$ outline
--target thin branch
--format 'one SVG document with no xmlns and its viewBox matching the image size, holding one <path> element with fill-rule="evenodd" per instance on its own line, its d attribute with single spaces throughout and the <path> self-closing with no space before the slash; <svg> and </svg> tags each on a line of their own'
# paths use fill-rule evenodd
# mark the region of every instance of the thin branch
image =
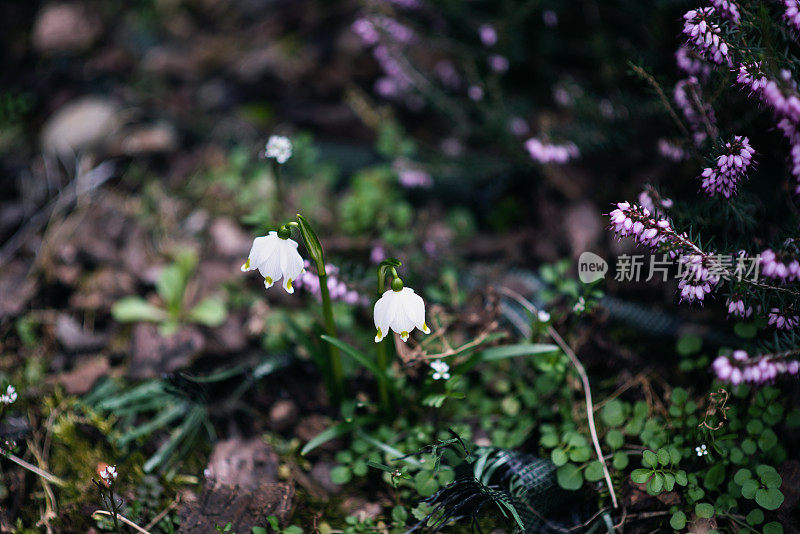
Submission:
<svg viewBox="0 0 800 534">
<path fill-rule="evenodd" d="M 152 534 L 147 530 L 146 530 L 124 516 L 117 513 L 116 516 L 121 522 L 129 526 L 142 534 Z M 94 515 L 103 515 L 113 517 L 112 513 L 105 510 L 97 510 L 91 514 L 94 519 Z"/>
<path fill-rule="evenodd" d="M 548 334 L 553 340 L 567 355 L 579 374 L 583 387 L 585 395 L 587 416 L 589 428 L 596 454 L 603 468 L 604 476 L 606 482 L 609 489 L 613 507 L 616 509 L 619 507 L 617 498 L 606 462 L 599 441 L 594 420 L 594 414 L 592 397 L 589 380 L 587 375 L 585 369 L 571 348 L 551 325 L 547 329 Z M 539 313 L 535 305 L 514 291 L 505 287 L 499 287 L 500 292 L 512 298 L 524 306 L 534 314 Z"/>
<path fill-rule="evenodd" d="M 51 483 L 61 487 L 66 486 L 66 482 L 56 476 L 33 465 L 9 452 L 5 451 L 6 452 L 0 452 L 0 456 L 4 457 L 12 461 L 22 467 L 41 477 Z"/>
</svg>

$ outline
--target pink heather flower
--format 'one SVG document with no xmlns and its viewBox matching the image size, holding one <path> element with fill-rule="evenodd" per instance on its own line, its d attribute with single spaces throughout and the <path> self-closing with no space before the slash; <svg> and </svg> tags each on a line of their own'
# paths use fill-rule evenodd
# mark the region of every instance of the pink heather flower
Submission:
<svg viewBox="0 0 800 534">
<path fill-rule="evenodd" d="M 760 271 L 763 276 L 784 283 L 791 283 L 800 280 L 800 262 L 798 259 L 786 257 L 783 261 L 779 259 L 775 252 L 770 249 L 768 249 L 760 253 Z"/>
<path fill-rule="evenodd" d="M 529 131 L 529 127 L 526 121 L 520 117 L 513 117 L 509 120 L 508 127 L 509 131 L 513 134 L 517 136 L 521 136 L 526 135 Z"/>
<path fill-rule="evenodd" d="M 368 19 L 363 17 L 355 20 L 352 25 L 351 28 L 360 38 L 364 46 L 371 46 L 377 44 L 380 39 L 380 35 L 372 22 Z"/>
<path fill-rule="evenodd" d="M 500 73 L 505 73 L 509 68 L 509 63 L 508 59 L 501 55 L 493 54 L 488 59 L 488 64 L 490 69 L 495 72 Z"/>
<path fill-rule="evenodd" d="M 787 20 L 794 28 L 795 30 L 800 31 L 800 1 L 796 0 L 784 0 L 785 11 L 784 16 Z"/>
<path fill-rule="evenodd" d="M 716 158 L 716 166 L 705 168 L 702 173 L 702 187 L 709 196 L 721 195 L 728 199 L 735 194 L 739 182 L 746 178 L 747 172 L 752 163 L 752 158 L 755 153 L 754 149 L 750 146 L 748 137 L 735 136 L 732 140 L 726 143 L 723 148 L 723 153 Z"/>
<path fill-rule="evenodd" d="M 739 68 L 737 74 L 737 82 L 749 88 L 752 94 L 756 94 L 760 95 L 766 86 L 768 79 L 761 70 L 761 66 L 760 62 L 754 62 L 748 63 L 744 62 L 739 65 Z"/>
<path fill-rule="evenodd" d="M 554 27 L 558 25 L 559 20 L 557 14 L 552 10 L 545 10 L 542 14 L 543 22 L 546 27 Z"/>
<path fill-rule="evenodd" d="M 568 143 L 560 145 L 555 144 L 545 143 L 536 138 L 530 138 L 525 143 L 525 147 L 528 151 L 532 159 L 541 163 L 557 163 L 562 164 L 568 162 L 569 160 L 578 158 L 580 154 L 578 147 L 573 143 Z"/>
<path fill-rule="evenodd" d="M 782 130 L 790 145 L 790 156 L 791 166 L 790 171 L 797 183 L 794 191 L 796 195 L 800 195 L 800 133 L 794 123 L 785 118 L 778 122 L 777 127 Z"/>
<path fill-rule="evenodd" d="M 339 273 L 339 269 L 334 265 L 326 264 L 327 280 L 327 284 L 330 296 L 332 300 L 338 300 L 353 305 L 357 304 L 361 305 L 365 305 L 369 303 L 369 299 L 361 295 L 356 291 L 350 288 L 338 277 Z M 317 274 L 311 272 L 311 264 L 307 259 L 305 262 L 305 268 L 293 283 L 296 288 L 300 288 L 315 296 L 319 300 L 321 300 L 320 280 Z"/>
<path fill-rule="evenodd" d="M 488 24 L 484 24 L 479 27 L 479 36 L 481 41 L 484 46 L 489 47 L 494 46 L 497 42 L 498 38 L 497 33 L 493 26 Z"/>
<path fill-rule="evenodd" d="M 797 352 L 789 352 L 774 354 L 761 354 L 752 356 L 743 350 L 736 350 L 729 356 L 719 356 L 712 362 L 712 368 L 718 379 L 736 385 L 743 383 L 758 385 L 773 382 L 778 376 L 786 374 L 796 376 L 800 370 L 800 362 L 789 358 Z"/>
<path fill-rule="evenodd" d="M 713 288 L 720 282 L 720 276 L 711 272 L 707 265 L 707 256 L 699 254 L 692 254 L 690 255 L 684 255 L 679 258 L 680 268 L 680 280 L 678 286 L 681 301 L 686 300 L 690 302 L 697 301 L 703 301 L 706 295 L 712 292 Z"/>
<path fill-rule="evenodd" d="M 396 79 L 388 77 L 382 77 L 375 81 L 374 89 L 377 94 L 383 98 L 392 99 L 398 97 L 402 91 L 400 85 Z"/>
<path fill-rule="evenodd" d="M 448 60 L 440 60 L 434 67 L 434 71 L 444 86 L 450 89 L 457 89 L 461 84 L 461 78 L 452 62 Z"/>
<path fill-rule="evenodd" d="M 706 61 L 701 58 L 691 49 L 686 45 L 681 45 L 675 53 L 676 62 L 679 69 L 689 75 L 704 79 L 710 75 L 711 67 Z"/>
<path fill-rule="evenodd" d="M 638 243 L 653 249 L 658 248 L 660 244 L 666 240 L 666 234 L 673 232 L 668 220 L 664 219 L 657 220 L 650 217 L 650 211 L 640 206 L 635 205 L 631 206 L 628 202 L 617 203 L 617 209 L 613 210 L 609 215 L 612 230 L 621 237 L 631 237 Z"/>
<path fill-rule="evenodd" d="M 672 161 L 677 162 L 686 160 L 689 156 L 683 148 L 671 141 L 662 137 L 658 142 L 658 150 L 661 156 Z"/>
<path fill-rule="evenodd" d="M 483 99 L 484 93 L 483 89 L 480 86 L 474 85 L 468 88 L 468 95 L 471 100 L 475 101 L 479 101 Z"/>
<path fill-rule="evenodd" d="M 732 60 L 729 54 L 729 46 L 721 35 L 720 27 L 712 19 L 715 14 L 715 8 L 707 7 L 688 11 L 684 16 L 685 22 L 683 32 L 688 38 L 688 42 L 693 44 L 697 52 L 707 59 L 717 64 L 727 63 L 732 66 Z"/>
<path fill-rule="evenodd" d="M 795 329 L 800 323 L 800 316 L 783 314 L 777 307 L 770 310 L 768 317 L 768 324 L 775 327 L 776 329 L 789 331 Z"/>
<path fill-rule="evenodd" d="M 730 298 L 727 301 L 727 307 L 729 316 L 735 316 L 743 318 L 747 318 L 751 316 L 753 312 L 752 306 L 745 306 L 744 302 L 740 299 L 735 300 Z"/>
<path fill-rule="evenodd" d="M 720 16 L 730 21 L 735 25 L 738 25 L 740 20 L 740 14 L 738 8 L 734 2 L 730 0 L 710 0 L 710 3 Z"/>
<path fill-rule="evenodd" d="M 378 264 L 384 260 L 387 256 L 385 251 L 383 247 L 379 245 L 375 245 L 372 249 L 370 253 L 370 261 L 374 264 Z"/>
<path fill-rule="evenodd" d="M 674 88 L 673 97 L 676 104 L 681 110 L 692 132 L 695 144 L 699 146 L 707 139 L 710 133 L 712 138 L 717 136 L 716 119 L 712 106 L 702 100 L 702 91 L 697 78 L 692 76 L 677 82 Z M 710 127 L 711 132 L 707 131 Z"/>
<path fill-rule="evenodd" d="M 394 162 L 393 167 L 398 176 L 398 179 L 401 185 L 406 188 L 428 188 L 432 186 L 433 182 L 430 174 L 403 159 L 399 159 Z"/>
<path fill-rule="evenodd" d="M 648 188 L 641 192 L 638 198 L 640 207 L 641 206 L 649 212 L 663 217 L 664 209 L 670 209 L 673 205 L 673 201 L 668 198 L 660 198 L 652 187 L 648 186 Z"/>
</svg>

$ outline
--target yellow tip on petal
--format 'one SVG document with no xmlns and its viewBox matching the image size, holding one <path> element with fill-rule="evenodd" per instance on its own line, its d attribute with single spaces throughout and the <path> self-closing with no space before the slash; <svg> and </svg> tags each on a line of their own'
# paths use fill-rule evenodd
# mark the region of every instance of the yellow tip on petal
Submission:
<svg viewBox="0 0 800 534">
<path fill-rule="evenodd" d="M 265 287 L 268 288 L 272 287 L 273 283 L 274 284 L 273 280 L 269 277 L 265 277 Z"/>
<path fill-rule="evenodd" d="M 406 342 L 409 337 L 409 332 L 405 331 L 402 331 L 400 335 L 402 340 L 405 342 Z"/>
<path fill-rule="evenodd" d="M 423 323 L 423 327 L 422 329 L 423 333 L 428 334 L 431 332 L 429 327 L 428 327 L 427 323 Z"/>
<path fill-rule="evenodd" d="M 242 272 L 246 272 L 250 267 L 250 259 L 248 258 L 246 262 L 242 265 L 241 270 Z"/>
<path fill-rule="evenodd" d="M 381 341 L 384 337 L 380 328 L 379 329 L 378 327 L 377 332 L 375 339 L 376 344 L 377 343 Z"/>
<path fill-rule="evenodd" d="M 292 285 L 292 279 L 288 277 L 284 286 L 285 290 L 290 294 L 294 293 L 294 289 Z"/>
</svg>

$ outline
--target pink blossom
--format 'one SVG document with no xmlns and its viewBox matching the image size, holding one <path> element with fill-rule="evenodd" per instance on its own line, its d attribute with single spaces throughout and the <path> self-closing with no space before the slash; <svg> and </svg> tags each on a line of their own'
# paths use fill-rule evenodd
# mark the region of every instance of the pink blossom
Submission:
<svg viewBox="0 0 800 534">
<path fill-rule="evenodd" d="M 525 147 L 528 151 L 532 159 L 541 163 L 557 163 L 562 164 L 568 162 L 569 160 L 578 158 L 580 154 L 578 147 L 574 143 L 569 143 L 558 145 L 557 144 L 545 143 L 536 138 L 530 138 L 525 143 Z"/>
</svg>

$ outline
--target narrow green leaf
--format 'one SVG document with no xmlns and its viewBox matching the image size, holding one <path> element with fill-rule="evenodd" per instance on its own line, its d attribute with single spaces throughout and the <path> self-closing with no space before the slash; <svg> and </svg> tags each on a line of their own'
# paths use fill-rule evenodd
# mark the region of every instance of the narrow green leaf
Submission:
<svg viewBox="0 0 800 534">
<path fill-rule="evenodd" d="M 375 376 L 384 380 L 389 381 L 385 370 L 381 370 L 375 362 L 364 353 L 360 351 L 351 345 L 339 339 L 326 335 L 320 335 L 321 339 L 339 348 L 344 353 L 351 357 L 364 367 L 374 374 Z"/>
<path fill-rule="evenodd" d="M 531 356 L 541 354 L 551 353 L 560 350 L 556 345 L 550 344 L 516 344 L 489 348 L 484 350 L 479 353 L 479 357 L 481 361 L 494 361 L 521 356 Z"/>
</svg>

